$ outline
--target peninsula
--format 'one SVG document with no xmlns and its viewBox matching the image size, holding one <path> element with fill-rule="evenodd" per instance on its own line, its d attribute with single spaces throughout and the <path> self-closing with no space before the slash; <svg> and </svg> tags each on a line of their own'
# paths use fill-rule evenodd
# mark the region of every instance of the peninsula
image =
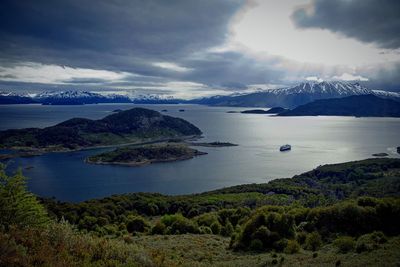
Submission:
<svg viewBox="0 0 400 267">
<path fill-rule="evenodd" d="M 191 137 L 199 137 L 202 133 L 200 129 L 187 121 L 182 119 L 164 115 L 156 111 L 142 108 L 134 108 L 128 110 L 117 112 L 98 120 L 94 120 L 83 118 L 74 118 L 50 127 L 44 128 L 32 128 L 9 130 L 0 132 L 0 148 L 5 149 L 22 149 L 41 152 L 66 151 L 105 146 L 110 146 L 126 144 L 135 144 L 147 142 L 153 142 L 164 141 L 175 138 L 185 139 Z"/>
</svg>

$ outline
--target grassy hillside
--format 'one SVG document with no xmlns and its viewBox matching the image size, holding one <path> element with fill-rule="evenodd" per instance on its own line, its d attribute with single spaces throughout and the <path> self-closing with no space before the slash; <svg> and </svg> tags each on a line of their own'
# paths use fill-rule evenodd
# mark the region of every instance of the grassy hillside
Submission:
<svg viewBox="0 0 400 267">
<path fill-rule="evenodd" d="M 255 184 L 236 186 L 194 195 L 174 196 L 140 193 L 119 195 L 77 203 L 65 203 L 50 199 L 41 200 L 52 221 L 48 226 L 8 227 L 8 231 L 1 230 L 0 239 L 6 254 L 0 256 L 0 264 L 14 260 L 30 262 L 21 266 L 30 266 L 39 260 L 46 266 L 67 262 L 66 266 L 74 265 L 143 266 L 278 266 L 341 266 L 397 266 L 400 260 L 400 159 L 369 159 L 367 160 L 321 166 L 313 170 L 289 179 L 278 179 L 266 184 Z M 61 220 L 62 224 L 53 222 Z"/>
<path fill-rule="evenodd" d="M 156 111 L 140 108 L 134 108 L 129 110 L 119 112 L 105 117 L 99 120 L 93 120 L 81 118 L 74 118 L 53 126 L 42 129 L 34 128 L 12 130 L 8 130 L 0 132 L 0 148 L 29 148 L 47 150 L 53 151 L 57 150 L 76 149 L 97 146 L 122 144 L 127 143 L 133 143 L 186 136 L 200 135 L 201 131 L 194 125 L 182 119 L 163 115 Z"/>
</svg>

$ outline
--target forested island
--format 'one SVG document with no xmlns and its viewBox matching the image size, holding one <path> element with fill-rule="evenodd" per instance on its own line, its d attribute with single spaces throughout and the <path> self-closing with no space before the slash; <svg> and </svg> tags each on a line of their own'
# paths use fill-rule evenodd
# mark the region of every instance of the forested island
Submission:
<svg viewBox="0 0 400 267">
<path fill-rule="evenodd" d="M 208 154 L 188 147 L 186 144 L 180 143 L 175 144 L 173 143 L 163 143 L 161 144 L 149 145 L 134 147 L 124 147 L 108 152 L 103 153 L 86 158 L 86 163 L 99 164 L 106 164 L 130 166 L 141 166 L 153 163 L 168 162 L 184 160 L 190 159 L 196 156 Z"/>
<path fill-rule="evenodd" d="M 277 179 L 265 184 L 240 185 L 194 195 L 170 196 L 154 193 L 135 193 L 119 195 L 77 203 L 60 202 L 54 199 L 42 199 L 38 202 L 35 196 L 26 191 L 24 177 L 19 173 L 13 176 L 6 176 L 2 166 L 0 189 L 2 215 L 0 219 L 0 263 L 6 266 L 20 265 L 29 266 L 38 263 L 50 266 L 97 266 L 101 265 L 156 266 L 182 265 L 187 266 L 297 266 L 324 265 L 362 266 L 376 265 L 395 266 L 400 259 L 400 159 L 380 158 L 322 166 L 289 179 Z"/>
<path fill-rule="evenodd" d="M 266 110 L 261 109 L 245 110 L 240 112 L 240 113 L 245 114 L 276 114 L 284 112 L 289 110 L 281 107 L 273 107 L 273 108 Z"/>
<path fill-rule="evenodd" d="M 238 146 L 238 144 L 231 143 L 229 142 L 224 142 L 217 141 L 213 142 L 192 142 L 188 143 L 189 145 L 194 146 L 211 147 L 229 147 Z"/>
<path fill-rule="evenodd" d="M 175 138 L 197 137 L 201 135 L 202 131 L 192 124 L 182 119 L 164 115 L 156 111 L 142 108 L 135 108 L 117 112 L 98 120 L 93 120 L 82 118 L 75 118 L 65 121 L 54 126 L 48 127 L 42 129 L 36 128 L 31 128 L 0 131 L 0 148 L 5 149 L 22 149 L 26 151 L 48 152 L 57 151 L 65 151 L 104 146 L 159 141 L 167 140 Z"/>
</svg>

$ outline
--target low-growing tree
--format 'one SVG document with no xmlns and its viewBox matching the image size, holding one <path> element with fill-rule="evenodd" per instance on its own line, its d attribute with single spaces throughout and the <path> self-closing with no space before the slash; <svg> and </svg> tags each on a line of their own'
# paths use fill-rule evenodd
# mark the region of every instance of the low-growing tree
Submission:
<svg viewBox="0 0 400 267">
<path fill-rule="evenodd" d="M 322 243 L 321 237 L 318 232 L 313 232 L 309 234 L 308 234 L 306 238 L 305 244 L 305 248 L 308 250 L 310 250 L 315 251 L 321 247 Z"/>
<path fill-rule="evenodd" d="M 40 204 L 35 196 L 27 190 L 26 179 L 20 170 L 16 172 L 13 176 L 8 176 L 5 171 L 5 165 L 0 164 L 0 225 L 7 229 L 11 226 L 14 225 L 21 227 L 38 226 L 45 226 L 49 221 L 47 213 L 43 206 Z"/>
</svg>

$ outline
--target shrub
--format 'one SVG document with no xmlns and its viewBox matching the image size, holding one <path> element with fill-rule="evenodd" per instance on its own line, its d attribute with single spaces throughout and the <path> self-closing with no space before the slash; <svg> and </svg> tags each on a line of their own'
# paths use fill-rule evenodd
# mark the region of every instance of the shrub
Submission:
<svg viewBox="0 0 400 267">
<path fill-rule="evenodd" d="M 229 220 L 227 220 L 224 227 L 222 228 L 221 233 L 224 236 L 231 236 L 234 231 L 234 229 L 232 225 Z"/>
<path fill-rule="evenodd" d="M 217 222 L 212 223 L 210 227 L 210 230 L 211 228 L 213 234 L 218 235 L 222 232 L 221 231 L 222 228 L 220 223 L 216 221 Z"/>
<path fill-rule="evenodd" d="M 336 239 L 333 243 L 338 249 L 339 252 L 342 253 L 347 253 L 353 250 L 355 246 L 355 242 L 353 238 L 349 236 L 344 236 Z"/>
<path fill-rule="evenodd" d="M 200 226 L 199 229 L 200 234 L 213 234 L 213 233 L 210 227 L 206 226 Z"/>
<path fill-rule="evenodd" d="M 250 250 L 257 251 L 262 251 L 264 249 L 263 244 L 263 242 L 262 241 L 258 239 L 255 239 L 250 242 L 250 247 L 249 245 Z"/>
<path fill-rule="evenodd" d="M 297 253 L 300 249 L 300 247 L 299 243 L 295 240 L 289 240 L 284 250 L 285 253 L 288 254 L 293 254 Z"/>
<path fill-rule="evenodd" d="M 169 234 L 176 234 L 195 233 L 199 233 L 199 230 L 197 224 L 196 224 L 192 221 L 191 220 L 186 218 L 181 215 L 179 216 L 177 216 L 172 224 L 168 227 L 166 232 Z"/>
<path fill-rule="evenodd" d="M 316 251 L 322 244 L 321 236 L 320 236 L 318 232 L 313 232 L 309 234 L 308 234 L 306 238 L 305 244 L 305 248 L 308 250 Z"/>
<path fill-rule="evenodd" d="M 288 243 L 288 240 L 284 238 L 281 239 L 273 243 L 273 247 L 276 251 L 281 252 L 285 249 Z"/>
<path fill-rule="evenodd" d="M 139 216 L 129 216 L 127 220 L 126 228 L 129 233 L 140 232 L 145 232 L 149 226 L 147 222 L 143 217 Z"/>
<path fill-rule="evenodd" d="M 157 235 L 163 235 L 165 233 L 166 229 L 165 223 L 164 225 L 161 221 L 158 221 L 153 227 L 151 231 L 151 234 L 155 235 L 159 234 Z"/>
<path fill-rule="evenodd" d="M 297 232 L 296 238 L 297 242 L 301 245 L 303 245 L 305 242 L 307 237 L 307 233 L 305 232 L 299 232 L 298 234 Z"/>
<path fill-rule="evenodd" d="M 356 243 L 356 251 L 359 253 L 366 251 L 371 251 L 377 249 L 382 244 L 388 241 L 385 235 L 381 232 L 374 232 L 372 233 L 363 235 L 359 237 Z"/>
</svg>

